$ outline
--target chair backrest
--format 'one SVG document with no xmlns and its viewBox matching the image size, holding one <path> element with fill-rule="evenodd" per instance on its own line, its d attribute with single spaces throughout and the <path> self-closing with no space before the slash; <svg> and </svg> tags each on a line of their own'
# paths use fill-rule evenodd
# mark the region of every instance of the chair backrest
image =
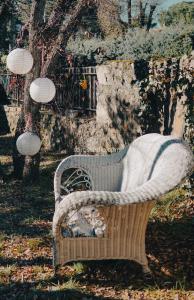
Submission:
<svg viewBox="0 0 194 300">
<path fill-rule="evenodd" d="M 128 146 L 126 148 L 118 152 L 116 152 L 110 155 L 76 155 L 70 156 L 65 159 L 59 164 L 55 173 L 54 180 L 54 187 L 55 199 L 59 198 L 61 194 L 61 189 L 63 185 L 62 180 L 62 176 L 64 172 L 70 169 L 76 169 L 81 170 L 86 173 L 89 178 L 92 190 L 111 191 L 120 191 L 121 186 L 122 182 L 123 164 L 123 158 L 126 154 L 128 150 Z"/>
<path fill-rule="evenodd" d="M 170 180 L 172 182 L 180 182 L 184 177 L 186 172 L 185 168 L 187 168 L 188 162 L 188 155 L 192 155 L 191 154 L 187 147 L 180 138 L 178 138 L 171 136 L 163 136 L 159 134 L 154 133 L 142 136 L 134 141 L 130 146 L 128 152 L 125 157 L 123 161 L 123 180 L 122 182 L 121 191 L 131 191 L 132 189 L 142 185 L 147 181 L 156 177 L 166 181 Z"/>
<path fill-rule="evenodd" d="M 79 155 L 71 156 L 63 160 L 58 167 L 55 173 L 54 185 L 55 195 L 55 199 L 59 199 L 61 192 L 61 177 L 64 171 L 70 168 L 74 168 L 83 169 L 91 179 L 92 190 L 99 191 L 114 191 L 129 192 L 143 185 L 152 179 L 157 179 L 157 185 L 160 184 L 159 189 L 161 191 L 175 187 L 189 172 L 192 167 L 192 156 L 191 152 L 181 139 L 171 136 L 163 136 L 155 133 L 153 134 L 147 134 L 138 138 L 128 147 L 120 151 L 110 155 L 94 156 L 93 155 L 85 156 Z M 163 184 L 165 188 L 161 188 Z"/>
<path fill-rule="evenodd" d="M 93 190 L 104 191 L 120 191 L 122 182 L 122 180 L 123 166 L 122 161 L 116 163 L 105 166 L 101 166 L 100 169 L 96 168 L 90 171 L 92 176 L 90 176 L 94 179 L 93 181 L 94 185 L 93 186 Z"/>
</svg>

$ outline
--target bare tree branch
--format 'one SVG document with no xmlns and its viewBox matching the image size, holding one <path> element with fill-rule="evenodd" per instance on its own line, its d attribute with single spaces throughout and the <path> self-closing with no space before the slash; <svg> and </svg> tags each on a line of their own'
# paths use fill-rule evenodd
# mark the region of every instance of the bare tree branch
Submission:
<svg viewBox="0 0 194 300">
<path fill-rule="evenodd" d="M 30 72 L 26 77 L 25 90 L 28 91 L 29 86 L 32 79 L 40 76 L 41 68 L 41 51 L 38 47 L 37 42 L 37 34 L 39 31 L 39 26 L 43 23 L 43 19 L 46 0 L 40 0 L 42 1 L 34 0 L 33 0 L 32 4 L 31 11 L 29 26 L 29 49 L 32 54 L 34 61 L 33 72 Z M 32 111 L 31 110 L 32 103 L 28 92 L 25 93 L 24 104 L 24 110 L 26 114 Z"/>
<path fill-rule="evenodd" d="M 150 5 L 150 10 L 147 23 L 147 31 L 149 31 L 151 27 L 153 18 L 154 11 L 156 10 L 156 5 Z"/>
<path fill-rule="evenodd" d="M 13 1 L 12 0 L 8 2 L 9 1 L 3 0 L 1 0 L 0 7 L 0 17 L 3 17 L 3 15 L 11 11 L 11 13 L 14 9 Z"/>
<path fill-rule="evenodd" d="M 128 24 L 130 28 L 132 24 L 132 0 L 128 0 Z"/>
<path fill-rule="evenodd" d="M 42 33 L 44 36 L 44 38 L 52 36 L 53 39 L 53 35 L 54 34 L 55 36 L 57 35 L 59 31 L 59 26 L 60 28 L 61 24 L 65 18 L 66 15 L 68 11 L 71 7 L 74 1 L 75 0 L 58 0 L 55 5 L 52 11 L 49 19 Z M 51 32 L 53 33 L 52 35 L 51 36 Z"/>
<path fill-rule="evenodd" d="M 41 74 L 44 75 L 50 73 L 50 69 L 58 56 L 58 53 L 61 48 L 61 46 L 65 47 L 68 41 L 68 40 L 79 21 L 82 12 L 85 7 L 87 6 L 88 2 L 87 0 L 79 0 L 76 4 L 76 5 L 71 8 L 67 13 L 66 11 L 66 18 L 62 24 L 59 28 L 59 33 L 52 43 L 53 47 L 51 47 L 50 53 L 48 53 L 46 62 L 45 63 L 42 69 L 42 70 Z"/>
</svg>

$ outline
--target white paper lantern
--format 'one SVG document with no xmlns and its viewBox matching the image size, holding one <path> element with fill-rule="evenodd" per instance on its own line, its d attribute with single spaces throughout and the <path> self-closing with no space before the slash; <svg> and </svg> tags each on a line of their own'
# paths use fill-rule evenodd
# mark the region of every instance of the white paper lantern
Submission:
<svg viewBox="0 0 194 300">
<path fill-rule="evenodd" d="M 30 88 L 30 95 L 33 100 L 37 102 L 43 103 L 47 103 L 51 101 L 55 97 L 56 91 L 55 85 L 54 85 L 53 81 L 47 78 L 37 78 L 31 83 Z"/>
<path fill-rule="evenodd" d="M 34 133 L 27 131 L 19 136 L 16 142 L 16 145 L 19 153 L 26 156 L 27 155 L 32 156 L 38 153 L 40 149 L 41 145 L 41 142 L 39 137 Z"/>
<path fill-rule="evenodd" d="M 28 50 L 20 48 L 17 48 L 12 51 L 11 51 L 7 57 L 7 66 L 10 71 L 16 74 L 25 74 L 29 72 L 32 69 L 33 65 L 33 58 L 31 54 Z"/>
</svg>

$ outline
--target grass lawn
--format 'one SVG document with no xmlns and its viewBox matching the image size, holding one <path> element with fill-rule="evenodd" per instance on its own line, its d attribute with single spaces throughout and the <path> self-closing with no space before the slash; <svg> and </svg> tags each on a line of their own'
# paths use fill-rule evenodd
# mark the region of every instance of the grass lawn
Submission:
<svg viewBox="0 0 194 300">
<path fill-rule="evenodd" d="M 0 184 L 0 299 L 86 299 L 103 299 L 150 300 L 154 299 L 183 300 L 194 300 L 194 204 L 191 198 L 187 197 L 185 191 L 181 189 L 173 191 L 164 197 L 153 210 L 148 227 L 146 245 L 150 268 L 153 273 L 153 278 L 144 278 L 140 266 L 135 263 L 123 261 L 92 262 L 76 263 L 62 267 L 55 276 L 52 264 L 52 240 L 51 229 L 54 206 L 53 186 L 52 184 L 54 171 L 61 157 L 51 154 L 42 156 L 40 185 L 27 187 L 19 181 L 14 181 L 11 177 L 5 182 Z M 11 138 L 0 138 L 0 160 L 8 175 L 11 170 Z"/>
</svg>

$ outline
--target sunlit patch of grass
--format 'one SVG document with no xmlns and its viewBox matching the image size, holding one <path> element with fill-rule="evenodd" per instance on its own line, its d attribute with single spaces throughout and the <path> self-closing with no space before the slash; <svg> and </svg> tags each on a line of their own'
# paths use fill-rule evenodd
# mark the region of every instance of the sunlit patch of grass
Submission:
<svg viewBox="0 0 194 300">
<path fill-rule="evenodd" d="M 77 282 L 71 278 L 71 279 L 66 282 L 61 284 L 59 282 L 58 284 L 52 283 L 52 286 L 48 288 L 51 289 L 53 291 L 71 290 L 77 290 L 77 291 L 81 290 L 81 288 L 79 284 L 77 283 L 79 282 Z"/>
<path fill-rule="evenodd" d="M 5 241 L 5 237 L 7 237 L 2 233 L 0 233 L 0 243 L 3 243 Z"/>
<path fill-rule="evenodd" d="M 64 289 L 73 289 L 80 290 L 80 285 L 77 283 L 79 282 L 77 282 L 71 278 L 70 280 L 62 284 L 61 288 Z"/>
<path fill-rule="evenodd" d="M 55 161 L 57 160 L 55 160 L 51 157 L 50 156 L 48 160 L 43 160 L 40 165 L 43 171 L 44 168 L 44 170 L 48 168 L 49 167 L 50 167 L 54 169 L 61 160 Z"/>
<path fill-rule="evenodd" d="M 185 291 L 187 287 L 186 278 L 184 275 L 183 278 L 177 280 L 174 287 L 175 290 Z"/>
<path fill-rule="evenodd" d="M 0 242 L 0 251 L 2 251 L 4 247 L 4 243 L 2 242 Z"/>
<path fill-rule="evenodd" d="M 7 267 L 0 268 L 0 278 L 6 276 L 10 276 L 11 272 L 11 266 L 7 266 Z"/>
<path fill-rule="evenodd" d="M 22 220 L 23 221 L 19 223 L 22 225 L 30 225 L 34 223 L 35 219 L 32 215 L 31 217 L 27 217 L 26 219 Z"/>
<path fill-rule="evenodd" d="M 193 298 L 194 294 L 191 292 L 187 292 L 174 289 L 156 289 L 154 290 L 136 291 L 134 290 L 128 293 L 131 297 L 127 298 L 129 299 L 138 300 L 161 300 L 193 300 Z"/>
<path fill-rule="evenodd" d="M 174 205 L 176 205 L 185 199 L 186 195 L 186 191 L 180 188 L 172 191 L 161 197 L 160 201 L 158 201 L 154 207 L 151 212 L 150 218 L 158 219 L 161 221 L 162 218 L 168 219 L 172 221 L 176 216 L 176 210 L 174 209 Z"/>
<path fill-rule="evenodd" d="M 13 249 L 13 253 L 14 255 L 23 254 L 24 250 L 25 252 L 25 247 L 22 243 L 20 244 L 16 244 Z"/>
<path fill-rule="evenodd" d="M 12 162 L 12 157 L 10 156 L 1 155 L 1 164 L 6 165 L 7 164 L 11 164 Z"/>
<path fill-rule="evenodd" d="M 31 251 L 35 251 L 37 250 L 44 245 L 44 243 L 42 239 L 40 238 L 32 238 L 28 240 L 28 244 L 29 248 Z"/>
<path fill-rule="evenodd" d="M 10 281 L 11 276 L 17 269 L 18 268 L 14 265 L 9 265 L 11 266 L 4 267 L 0 267 L 0 283 L 6 283 L 4 282 L 9 283 Z"/>
<path fill-rule="evenodd" d="M 74 263 L 73 266 L 74 271 L 76 275 L 84 273 L 86 269 L 86 267 L 83 263 L 79 262 L 78 263 Z"/>
<path fill-rule="evenodd" d="M 43 272 L 44 271 L 42 266 L 36 265 L 34 266 L 33 267 L 33 272 L 38 274 Z"/>
</svg>

